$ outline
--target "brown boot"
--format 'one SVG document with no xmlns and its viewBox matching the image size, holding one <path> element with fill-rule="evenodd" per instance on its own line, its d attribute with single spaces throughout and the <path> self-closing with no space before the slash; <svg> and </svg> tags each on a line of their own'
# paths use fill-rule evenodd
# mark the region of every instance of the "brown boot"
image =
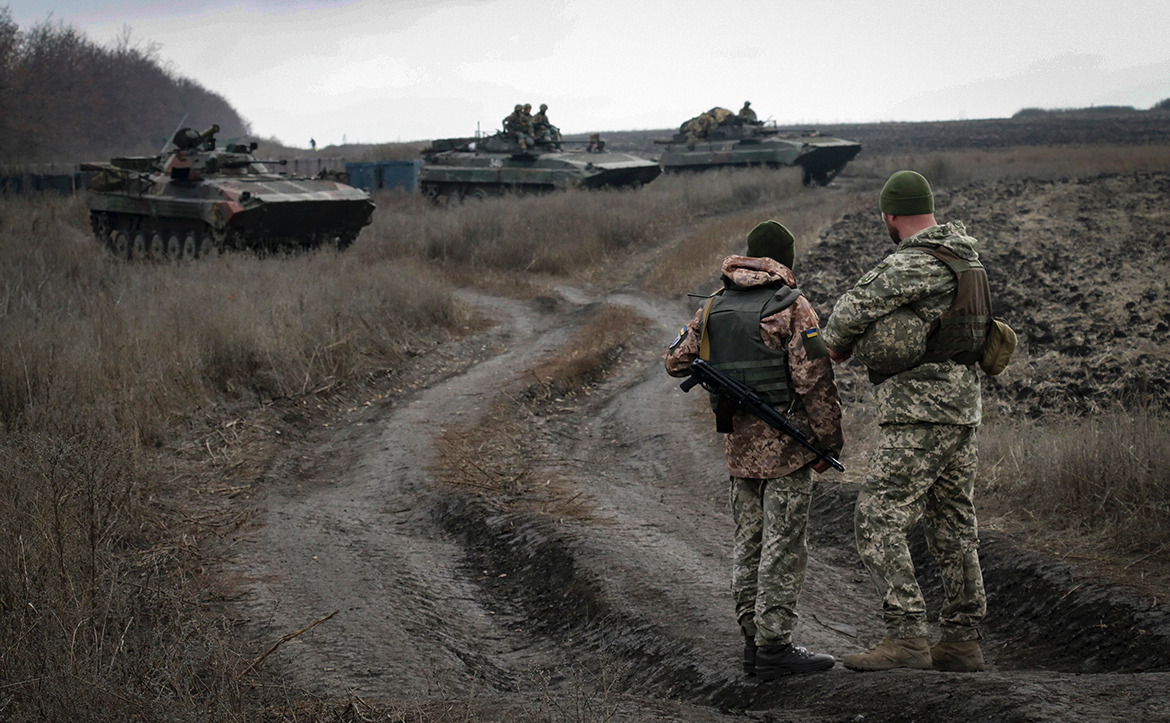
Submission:
<svg viewBox="0 0 1170 723">
<path fill-rule="evenodd" d="M 857 671 L 874 671 L 898 668 L 932 669 L 931 653 L 925 637 L 905 638 L 894 638 L 886 637 L 877 645 L 863 652 L 846 656 L 843 661 L 845 667 Z"/>
<path fill-rule="evenodd" d="M 930 653 L 933 663 L 934 669 L 943 671 L 956 672 L 975 672 L 984 670 L 984 658 L 978 641 L 972 640 L 971 641 L 949 642 L 939 642 L 930 649 Z"/>
</svg>

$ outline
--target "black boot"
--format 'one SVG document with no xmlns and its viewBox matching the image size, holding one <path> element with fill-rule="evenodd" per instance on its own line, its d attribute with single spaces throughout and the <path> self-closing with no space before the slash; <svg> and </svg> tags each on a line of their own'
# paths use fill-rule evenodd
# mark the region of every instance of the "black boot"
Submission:
<svg viewBox="0 0 1170 723">
<path fill-rule="evenodd" d="M 816 672 L 831 669 L 836 662 L 832 655 L 812 653 L 802 647 L 787 644 L 785 645 L 771 645 L 759 646 L 756 651 L 755 662 L 755 672 L 760 681 L 770 681 L 786 675 Z"/>
<path fill-rule="evenodd" d="M 750 677 L 756 675 L 756 668 L 757 646 L 753 636 L 749 636 L 745 635 L 745 644 L 743 654 L 743 669 L 745 674 Z"/>
</svg>

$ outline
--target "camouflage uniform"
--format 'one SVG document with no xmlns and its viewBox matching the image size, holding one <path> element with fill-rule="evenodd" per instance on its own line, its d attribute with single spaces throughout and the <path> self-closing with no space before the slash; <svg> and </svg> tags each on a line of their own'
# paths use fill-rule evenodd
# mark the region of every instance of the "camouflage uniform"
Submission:
<svg viewBox="0 0 1170 723">
<path fill-rule="evenodd" d="M 736 525 L 732 585 L 737 619 L 742 629 L 760 645 L 789 644 L 797 616 L 795 608 L 803 582 L 807 558 L 807 525 L 812 486 L 810 462 L 816 459 L 814 454 L 751 414 L 737 410 L 733 418 L 734 431 L 725 437 L 725 452 L 730 478 L 729 498 Z M 843 445 L 840 404 L 831 364 L 818 336 L 818 318 L 810 303 L 801 296 L 789 307 L 760 321 L 760 336 L 769 348 L 786 351 L 790 378 L 795 400 L 787 411 L 790 419 L 823 447 L 838 455 Z M 723 262 L 722 273 L 740 287 L 753 287 L 777 281 L 796 286 L 792 271 L 772 258 L 730 256 Z M 700 355 L 701 308 L 665 354 L 666 372 L 677 377 L 688 376 L 691 362 Z"/>
<path fill-rule="evenodd" d="M 856 506 L 855 528 L 859 553 L 883 599 L 883 614 L 890 638 L 914 638 L 927 636 L 925 604 L 917 582 L 906 538 L 909 527 L 922 518 L 929 549 L 939 562 L 946 600 L 940 617 L 942 641 L 953 642 L 980 639 L 979 625 L 987 608 L 978 555 L 977 521 L 972 497 L 977 464 L 976 430 L 981 420 L 980 389 L 974 366 L 944 361 L 923 363 L 883 380 L 874 387 L 881 438 Z M 957 285 L 954 275 L 943 262 L 912 246 L 923 243 L 943 245 L 963 259 L 977 259 L 976 244 L 959 221 L 930 227 L 900 242 L 898 248 L 837 301 L 823 333 L 824 342 L 834 351 L 849 351 L 872 321 L 904 305 L 910 305 L 929 323 L 940 316 L 952 305 Z"/>
</svg>

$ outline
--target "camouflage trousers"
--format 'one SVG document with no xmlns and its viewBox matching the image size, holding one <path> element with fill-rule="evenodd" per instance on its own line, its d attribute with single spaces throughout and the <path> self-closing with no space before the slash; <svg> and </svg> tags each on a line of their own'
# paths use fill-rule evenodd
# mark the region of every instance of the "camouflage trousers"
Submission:
<svg viewBox="0 0 1170 723">
<path fill-rule="evenodd" d="M 926 607 L 916 576 L 907 540 L 907 531 L 921 518 L 929 550 L 939 564 L 945 600 L 940 616 L 941 640 L 951 642 L 980 639 L 979 625 L 986 612 L 986 599 L 978 554 L 977 520 L 972 498 L 977 465 L 976 427 L 933 424 L 887 424 L 881 426 L 881 438 L 856 506 L 855 529 L 858 551 L 881 597 L 884 620 L 890 637 L 923 637 L 927 636 Z"/>
<path fill-rule="evenodd" d="M 812 489 L 811 468 L 806 466 L 788 476 L 770 479 L 730 478 L 730 506 L 735 523 L 734 554 L 732 587 L 737 619 L 746 636 L 754 636 L 758 645 L 790 644 L 797 618 L 796 605 L 803 584 L 807 562 L 807 527 Z"/>
</svg>

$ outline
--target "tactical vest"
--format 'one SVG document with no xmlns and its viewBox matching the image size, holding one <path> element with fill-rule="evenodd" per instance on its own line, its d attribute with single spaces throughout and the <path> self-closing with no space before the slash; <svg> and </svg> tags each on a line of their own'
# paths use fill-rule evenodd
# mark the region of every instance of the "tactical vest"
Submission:
<svg viewBox="0 0 1170 723">
<path fill-rule="evenodd" d="M 951 307 L 933 322 L 926 341 L 926 350 L 921 363 L 949 360 L 966 365 L 978 362 L 982 355 L 992 318 L 990 290 L 985 270 L 980 261 L 969 261 L 961 258 L 948 248 L 942 246 L 922 244 L 913 246 L 945 263 L 957 279 L 956 295 Z"/>
<path fill-rule="evenodd" d="M 729 376 L 751 387 L 768 404 L 783 408 L 791 403 L 793 396 L 786 349 L 777 350 L 767 346 L 760 334 L 760 324 L 763 319 L 787 308 L 801 295 L 800 291 L 777 283 L 743 289 L 728 286 L 709 298 L 700 323 L 700 356 Z M 717 396 L 712 394 L 712 407 L 719 413 Z"/>
</svg>

